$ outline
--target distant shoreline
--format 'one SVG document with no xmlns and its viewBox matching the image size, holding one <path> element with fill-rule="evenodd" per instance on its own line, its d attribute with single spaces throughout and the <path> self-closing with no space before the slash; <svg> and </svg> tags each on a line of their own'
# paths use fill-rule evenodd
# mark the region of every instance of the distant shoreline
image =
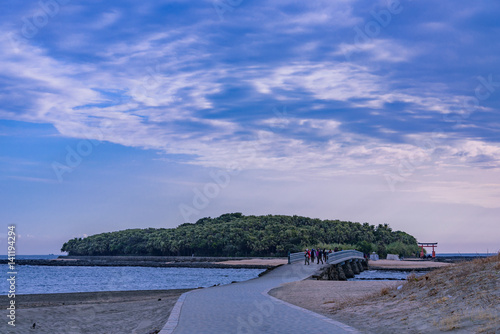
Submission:
<svg viewBox="0 0 500 334">
<path fill-rule="evenodd" d="M 15 264 L 20 265 L 47 266 L 84 266 L 143 267 L 178 268 L 206 268 L 229 269 L 271 269 L 286 262 L 287 258 L 268 258 L 218 257 L 191 257 L 169 256 L 61 256 L 56 259 L 17 259 Z M 8 260 L 1 259 L 0 264 L 7 264 Z M 252 263 L 248 263 L 250 259 L 253 259 Z M 276 263 L 278 259 L 282 263 Z M 228 260 L 228 263 L 223 263 Z"/>
<path fill-rule="evenodd" d="M 280 264 L 286 263 L 286 257 L 207 257 L 173 256 L 59 256 L 55 258 L 16 259 L 16 265 L 49 266 L 95 266 L 110 267 L 147 267 L 170 268 L 204 268 L 227 269 L 271 269 Z M 407 259 L 417 263 L 421 261 L 439 263 L 445 262 L 452 263 L 473 260 L 473 259 L 496 255 L 496 253 L 492 254 L 480 253 L 444 253 L 437 255 L 436 259 L 432 260 Z M 380 270 L 400 270 L 395 268 L 382 268 L 378 266 L 375 261 L 371 261 L 371 269 Z M 418 265 L 408 270 L 422 270 L 421 265 Z M 0 264 L 7 264 L 9 260 L 0 258 Z M 274 262 L 279 259 L 283 262 L 277 264 Z M 433 270 L 425 268 L 424 270 Z"/>
</svg>

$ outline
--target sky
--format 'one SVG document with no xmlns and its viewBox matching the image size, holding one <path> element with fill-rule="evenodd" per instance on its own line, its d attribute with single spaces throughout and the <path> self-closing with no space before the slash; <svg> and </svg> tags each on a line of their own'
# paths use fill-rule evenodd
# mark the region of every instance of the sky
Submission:
<svg viewBox="0 0 500 334">
<path fill-rule="evenodd" d="M 131 228 L 172 228 L 184 223 L 232 212 L 254 215 L 280 214 L 383 224 L 410 233 L 421 242 L 438 242 L 437 252 L 496 252 L 500 250 L 500 25 L 499 1 L 425 0 L 250 1 L 246 0 L 162 1 L 43 0 L 2 3 L 0 13 L 0 203 L 0 247 L 6 249 L 8 225 L 16 225 L 18 254 L 59 254 L 62 244 L 71 238 Z"/>
</svg>

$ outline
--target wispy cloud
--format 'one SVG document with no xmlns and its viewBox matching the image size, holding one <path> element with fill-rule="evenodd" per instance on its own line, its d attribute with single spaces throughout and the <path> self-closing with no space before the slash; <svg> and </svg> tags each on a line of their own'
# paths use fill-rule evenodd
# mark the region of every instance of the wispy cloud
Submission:
<svg viewBox="0 0 500 334">
<path fill-rule="evenodd" d="M 429 121 L 435 130 L 443 126 L 443 116 L 457 111 L 466 96 L 463 91 L 453 91 L 449 85 L 425 79 L 408 81 L 407 77 L 398 77 L 383 64 L 410 64 L 423 55 L 423 50 L 399 38 L 377 37 L 362 44 L 339 43 L 330 47 L 330 54 L 337 57 L 347 50 L 365 55 L 353 62 L 303 59 L 296 53 L 309 52 L 317 56 L 325 48 L 320 39 L 309 40 L 305 35 L 327 26 L 341 32 L 365 21 L 354 12 L 352 2 L 311 4 L 294 7 L 283 1 L 276 4 L 251 8 L 251 15 L 239 21 L 244 15 L 239 11 L 234 12 L 234 20 L 225 20 L 220 26 L 234 28 L 237 23 L 253 37 L 241 36 L 255 48 L 263 50 L 267 45 L 257 37 L 268 37 L 271 25 L 280 34 L 301 36 L 285 59 L 271 58 L 269 63 L 241 61 L 219 50 L 228 50 L 221 39 L 227 32 L 210 27 L 217 17 L 199 17 L 195 23 L 157 31 L 142 30 L 140 35 L 114 39 L 94 50 L 97 58 L 90 62 L 77 58 L 55 56 L 51 49 L 26 40 L 18 40 L 15 48 L 5 48 L 0 53 L 0 69 L 5 77 L 5 88 L 10 92 L 1 96 L 4 103 L 0 115 L 6 119 L 52 123 L 64 137 L 89 137 L 129 146 L 160 150 L 169 154 L 185 154 L 193 157 L 190 163 L 213 167 L 222 165 L 235 156 L 248 168 L 315 169 L 334 165 L 350 173 L 355 168 L 371 173 L 385 168 L 395 161 L 418 155 L 429 161 L 432 156 L 413 139 L 427 135 Z M 488 168 L 498 168 L 498 146 L 478 139 L 465 141 L 459 137 L 450 136 L 439 144 L 439 160 L 454 165 Z M 109 35 L 114 28 L 119 34 L 128 32 L 124 21 L 130 18 L 129 10 L 117 7 L 106 9 L 94 15 L 84 31 L 72 35 L 58 33 L 63 50 L 79 45 L 83 46 L 102 31 Z M 248 97 L 256 98 L 266 111 L 251 114 L 253 121 L 243 120 L 239 107 L 249 102 Z M 272 115 L 271 106 L 277 102 L 291 106 L 308 103 L 307 107 L 297 106 L 297 115 L 277 118 Z M 452 24 L 434 19 L 422 24 L 422 28 L 455 32 Z M 477 124 L 448 125 L 447 133 L 477 129 Z M 268 8 L 275 16 L 261 27 L 250 22 L 250 18 L 269 16 Z M 232 36 L 235 50 L 240 58 L 248 50 Z M 251 145 L 253 158 L 248 158 L 241 148 Z M 6 44 L 11 31 L 5 31 L 1 43 Z M 470 15 L 453 18 L 459 22 L 469 19 Z M 373 116 L 380 120 L 370 128 L 366 125 L 374 121 Z M 415 124 L 403 130 L 399 125 Z M 155 8 L 148 8 L 147 15 L 154 13 Z M 233 97 L 233 89 L 243 90 Z M 479 106 L 480 110 L 489 111 L 489 107 Z"/>
<path fill-rule="evenodd" d="M 47 183 L 49 183 L 54 184 L 58 182 L 56 181 L 58 180 L 33 177 L 14 176 L 7 176 L 7 178 L 21 181 L 28 182 Z"/>
</svg>

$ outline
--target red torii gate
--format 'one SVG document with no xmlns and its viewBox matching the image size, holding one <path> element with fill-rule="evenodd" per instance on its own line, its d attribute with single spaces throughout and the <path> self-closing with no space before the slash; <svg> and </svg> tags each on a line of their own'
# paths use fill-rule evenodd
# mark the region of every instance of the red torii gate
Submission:
<svg viewBox="0 0 500 334">
<path fill-rule="evenodd" d="M 421 249 L 420 257 L 424 258 L 424 247 L 432 247 L 432 258 L 435 258 L 435 250 L 434 250 L 438 243 L 420 243 L 419 241 L 418 245 Z"/>
</svg>

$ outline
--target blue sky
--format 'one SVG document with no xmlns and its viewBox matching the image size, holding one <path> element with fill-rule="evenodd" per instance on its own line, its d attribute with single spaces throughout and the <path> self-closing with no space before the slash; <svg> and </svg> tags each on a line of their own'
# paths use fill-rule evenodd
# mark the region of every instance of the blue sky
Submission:
<svg viewBox="0 0 500 334">
<path fill-rule="evenodd" d="M 317 1 L 310 3 L 280 0 L 271 2 L 229 1 L 96 1 L 46 0 L 3 4 L 0 13 L 0 216 L 6 231 L 0 233 L 0 246 L 6 243 L 7 224 L 17 225 L 19 253 L 28 254 L 58 253 L 62 244 L 70 238 L 136 227 L 174 227 L 182 223 L 229 212 L 249 214 L 283 214 L 390 224 L 394 229 L 407 231 L 423 242 L 438 242 L 440 252 L 477 252 L 500 250 L 500 43 L 499 3 L 492 1 Z"/>
</svg>

